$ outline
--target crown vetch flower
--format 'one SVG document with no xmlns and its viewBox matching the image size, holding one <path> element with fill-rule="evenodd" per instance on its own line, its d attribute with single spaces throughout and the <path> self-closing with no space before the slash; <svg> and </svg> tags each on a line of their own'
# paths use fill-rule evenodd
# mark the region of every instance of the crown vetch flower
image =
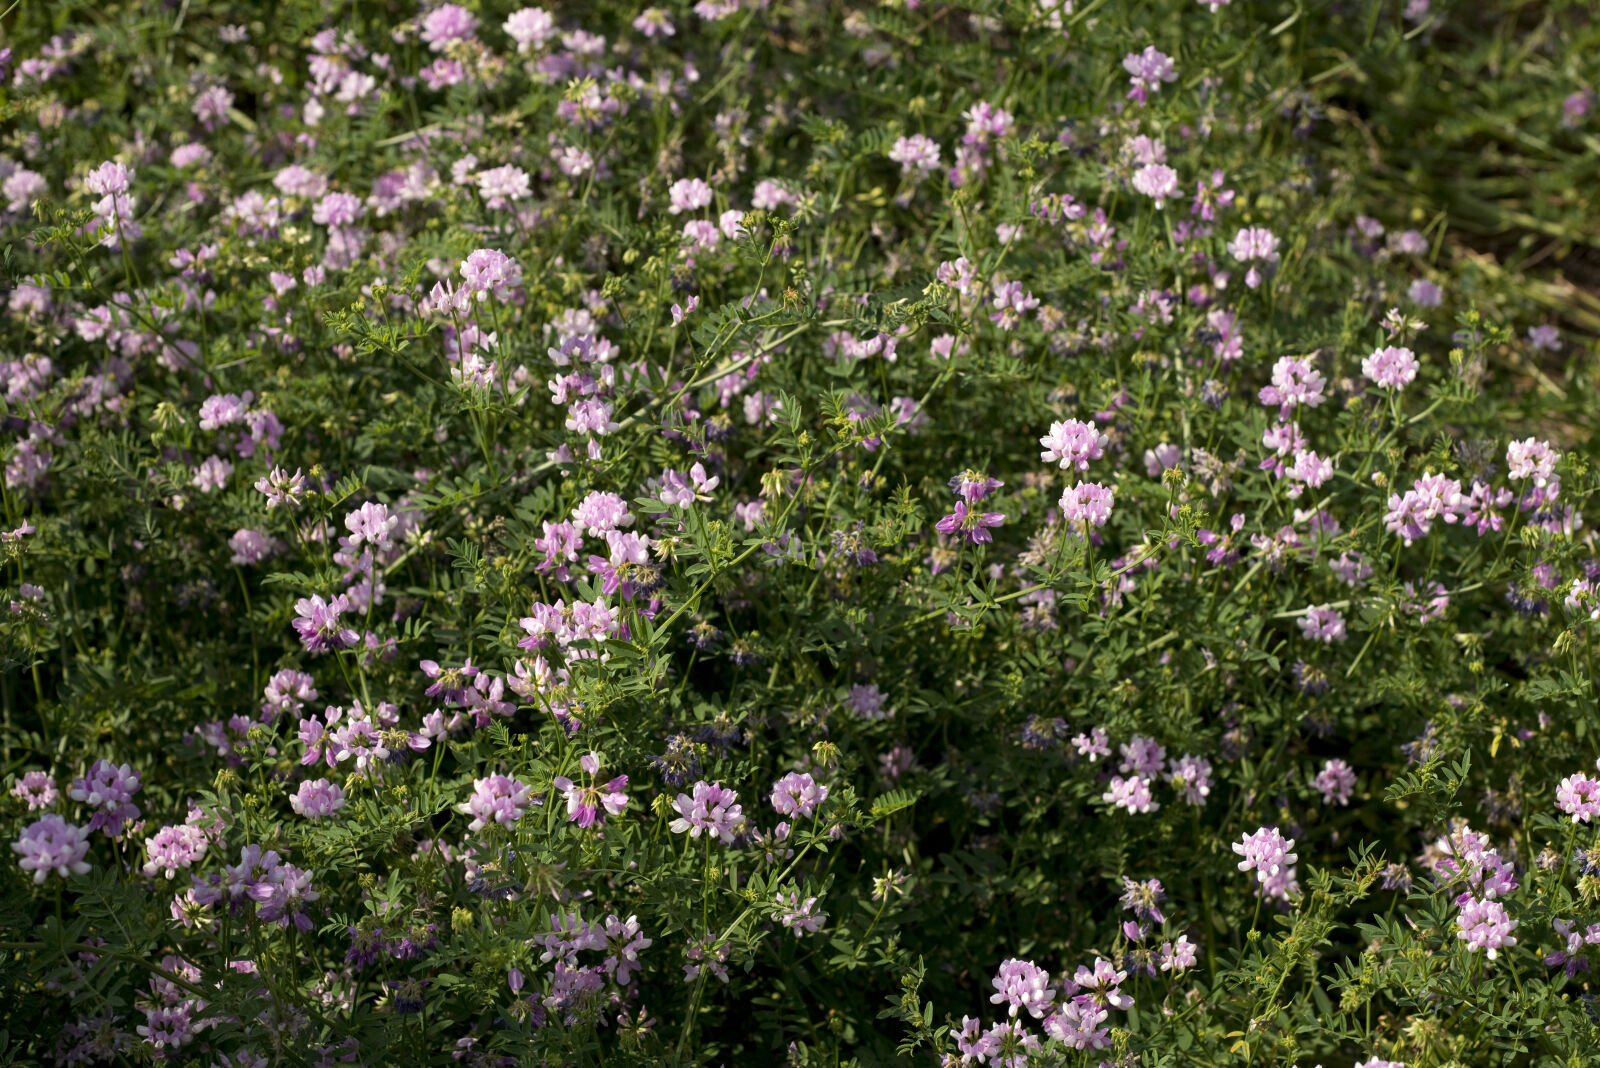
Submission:
<svg viewBox="0 0 1600 1068">
<path fill-rule="evenodd" d="M 904 174 L 915 174 L 919 178 L 938 170 L 941 166 L 939 144 L 923 134 L 899 137 L 888 153 L 889 160 L 900 164 Z"/>
<path fill-rule="evenodd" d="M 1123 808 L 1133 814 L 1144 814 L 1158 810 L 1160 806 L 1159 802 L 1154 801 L 1149 781 L 1138 775 L 1131 775 L 1125 778 L 1121 776 L 1114 776 L 1102 797 L 1103 801 L 1115 808 Z"/>
<path fill-rule="evenodd" d="M 323 653 L 352 647 L 358 643 L 359 635 L 354 629 L 344 625 L 341 616 L 350 604 L 346 595 L 339 595 L 328 601 L 318 594 L 307 598 L 300 598 L 295 605 L 296 618 L 291 622 L 307 652 Z"/>
<path fill-rule="evenodd" d="M 89 846 L 90 829 L 70 824 L 62 817 L 52 812 L 24 828 L 18 840 L 11 843 L 11 849 L 22 856 L 18 866 L 31 873 L 34 884 L 42 884 L 52 872 L 65 880 L 74 874 L 85 874 L 92 868 L 85 860 Z"/>
<path fill-rule="evenodd" d="M 1041 459 L 1046 463 L 1058 463 L 1063 470 L 1074 467 L 1080 472 L 1088 469 L 1090 461 L 1101 459 L 1104 455 L 1104 448 L 1109 439 L 1091 422 L 1072 419 L 1064 422 L 1052 422 L 1048 433 L 1039 440 L 1044 449 L 1041 453 Z"/>
<path fill-rule="evenodd" d="M 1589 823 L 1595 816 L 1600 815 L 1600 781 L 1583 774 L 1574 774 L 1562 779 L 1556 790 L 1556 805 L 1559 810 L 1572 817 L 1572 823 Z"/>
<path fill-rule="evenodd" d="M 816 782 L 810 774 L 791 772 L 776 781 L 773 786 L 770 799 L 773 808 L 779 815 L 809 818 L 813 816 L 817 807 L 829 796 L 828 788 Z"/>
<path fill-rule="evenodd" d="M 1131 87 L 1127 98 L 1136 100 L 1146 104 L 1149 92 L 1159 92 L 1162 84 L 1175 81 L 1177 77 L 1176 69 L 1171 57 L 1148 45 L 1142 52 L 1130 53 L 1123 58 L 1122 65 L 1130 76 Z"/>
<path fill-rule="evenodd" d="M 153 836 L 146 839 L 145 846 L 148 859 L 142 869 L 145 875 L 153 878 L 159 871 L 169 880 L 176 876 L 177 871 L 187 869 L 203 858 L 207 853 L 208 843 L 205 833 L 200 827 L 190 824 L 164 826 Z"/>
<path fill-rule="evenodd" d="M 1510 933 L 1519 925 L 1519 921 L 1511 919 L 1502 902 L 1469 896 L 1457 919 L 1458 938 L 1467 942 L 1468 951 L 1484 950 L 1489 960 L 1496 960 L 1499 949 L 1517 945 L 1517 938 Z"/>
<path fill-rule="evenodd" d="M 1232 845 L 1232 850 L 1243 858 L 1237 866 L 1240 871 L 1255 871 L 1260 882 L 1265 883 L 1271 878 L 1280 874 L 1296 863 L 1298 855 L 1289 851 L 1294 848 L 1295 840 L 1284 838 L 1276 828 L 1263 828 L 1252 834 L 1246 835 L 1240 841 Z"/>
<path fill-rule="evenodd" d="M 1076 1050 L 1103 1049 L 1110 1045 L 1110 1029 L 1103 1026 L 1110 1014 L 1107 1009 L 1090 996 L 1081 996 L 1070 999 L 1042 1022 L 1042 1027 L 1046 1035 Z"/>
<path fill-rule="evenodd" d="M 971 544 L 985 544 L 993 541 L 988 529 L 1000 526 L 1005 522 L 1005 514 L 998 512 L 982 512 L 970 510 L 965 500 L 957 500 L 954 511 L 936 522 L 935 529 L 946 535 L 959 535 Z"/>
<path fill-rule="evenodd" d="M 114 837 L 120 836 L 124 823 L 138 818 L 141 809 L 131 799 L 139 792 L 142 784 L 141 775 L 126 762 L 119 766 L 102 759 L 96 761 L 85 776 L 74 780 L 68 794 L 71 798 L 95 810 L 89 825 L 91 831 L 105 830 Z"/>
<path fill-rule="evenodd" d="M 1094 527 L 1104 526 L 1110 516 L 1114 503 L 1114 490 L 1095 482 L 1080 482 L 1064 491 L 1059 503 L 1064 517 L 1069 523 L 1079 523 Z"/>
<path fill-rule="evenodd" d="M 1516 480 L 1531 479 L 1536 487 L 1544 487 L 1551 479 L 1560 456 L 1547 442 L 1530 437 L 1520 441 L 1513 441 L 1508 444 L 1506 454 L 1509 477 Z"/>
<path fill-rule="evenodd" d="M 60 797 L 54 778 L 47 772 L 35 769 L 27 772 L 19 778 L 10 791 L 12 795 L 24 803 L 29 811 L 33 811 L 48 808 Z"/>
<path fill-rule="evenodd" d="M 532 804 L 530 787 L 510 777 L 497 773 L 474 781 L 473 794 L 468 800 L 457 806 L 457 811 L 473 816 L 468 829 L 474 832 L 481 831 L 494 822 L 510 830 Z"/>
<path fill-rule="evenodd" d="M 1032 962 L 1013 958 L 1003 962 L 992 982 L 995 993 L 989 997 L 992 1004 L 1008 1006 L 1008 1016 L 1015 1018 L 1020 1010 L 1025 1010 L 1036 1019 L 1045 1017 L 1056 993 L 1049 983 L 1049 973 Z"/>
<path fill-rule="evenodd" d="M 310 820 L 324 819 L 336 813 L 346 805 L 346 798 L 341 786 L 327 779 L 302 781 L 290 800 L 290 807 L 298 814 Z"/>
<path fill-rule="evenodd" d="M 1325 398 L 1326 379 L 1315 367 L 1310 357 L 1293 357 L 1285 356 L 1276 361 L 1272 370 L 1271 383 L 1259 390 L 1259 400 L 1266 405 L 1277 405 L 1280 410 L 1280 418 L 1287 420 L 1296 407 L 1319 407 Z"/>
<path fill-rule="evenodd" d="M 1415 379 L 1419 364 L 1410 348 L 1389 346 L 1378 350 L 1363 359 L 1362 371 L 1367 378 L 1382 388 L 1399 389 L 1408 385 Z"/>
<path fill-rule="evenodd" d="M 742 808 L 737 802 L 737 792 L 723 787 L 720 782 L 709 783 L 702 780 L 695 783 L 691 794 L 679 794 L 673 804 L 680 816 L 669 823 L 669 829 L 674 833 L 688 833 L 692 839 L 704 833 L 719 838 L 725 846 L 732 843 L 744 824 Z"/>
<path fill-rule="evenodd" d="M 791 891 L 786 895 L 780 891 L 776 896 L 777 916 L 783 926 L 790 929 L 797 938 L 820 930 L 826 921 L 827 916 L 816 911 L 817 897 L 808 897 L 802 901 L 797 891 Z"/>
<path fill-rule="evenodd" d="M 1329 759 L 1313 781 L 1313 785 L 1322 794 L 1323 804 L 1336 804 L 1347 807 L 1356 782 L 1355 773 L 1348 763 L 1340 759 Z"/>
<path fill-rule="evenodd" d="M 1195 965 L 1197 961 L 1197 946 L 1189 941 L 1186 935 L 1180 935 L 1176 942 L 1163 944 L 1159 951 L 1161 971 L 1183 971 Z"/>
<path fill-rule="evenodd" d="M 1297 621 L 1302 633 L 1309 639 L 1326 643 L 1343 642 L 1346 637 L 1345 619 L 1339 611 L 1327 605 L 1310 607 Z"/>
<path fill-rule="evenodd" d="M 1179 187 L 1177 172 L 1169 166 L 1159 163 L 1152 163 L 1141 167 L 1134 174 L 1131 181 L 1133 188 L 1138 192 L 1153 199 L 1158 210 L 1163 208 L 1165 200 L 1176 195 Z"/>
<path fill-rule="evenodd" d="M 586 784 L 580 784 L 565 776 L 556 776 L 552 782 L 553 788 L 566 799 L 569 821 L 585 829 L 605 824 L 605 814 L 620 816 L 629 801 L 626 791 L 629 776 L 619 775 L 612 778 L 602 786 L 593 781 Z M 580 762 L 583 772 L 593 780 L 598 774 L 601 765 L 599 755 L 591 752 L 582 757 Z"/>
</svg>

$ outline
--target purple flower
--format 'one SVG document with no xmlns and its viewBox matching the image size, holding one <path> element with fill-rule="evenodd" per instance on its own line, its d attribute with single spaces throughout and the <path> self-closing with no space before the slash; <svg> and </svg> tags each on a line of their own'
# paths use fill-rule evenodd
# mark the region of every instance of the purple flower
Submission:
<svg viewBox="0 0 1600 1068">
<path fill-rule="evenodd" d="M 291 669 L 282 669 L 273 675 L 264 688 L 261 710 L 263 722 L 270 722 L 285 714 L 298 714 L 308 701 L 315 700 L 318 695 L 313 677 L 308 674 Z"/>
<path fill-rule="evenodd" d="M 93 195 L 98 196 L 116 195 L 128 192 L 131 186 L 131 174 L 123 164 L 113 161 L 105 161 L 84 177 L 84 188 Z"/>
<path fill-rule="evenodd" d="M 1076 1050 L 1101 1049 L 1110 1045 L 1109 1029 L 1101 1026 L 1107 1021 L 1108 1011 L 1091 997 L 1075 997 L 1063 1005 L 1043 1021 L 1042 1027 L 1048 1036 Z"/>
<path fill-rule="evenodd" d="M 1355 773 L 1345 761 L 1331 758 L 1313 780 L 1313 785 L 1322 794 L 1323 804 L 1336 804 L 1347 807 L 1356 782 Z"/>
<path fill-rule="evenodd" d="M 1021 316 L 1039 307 L 1041 301 L 1024 287 L 1021 282 L 1001 280 L 997 279 L 993 284 L 993 303 L 996 310 L 989 318 L 1005 330 L 1013 330 L 1021 320 Z"/>
<path fill-rule="evenodd" d="M 710 494 L 720 482 L 720 477 L 708 477 L 703 465 L 698 462 L 691 467 L 688 477 L 673 469 L 667 469 L 661 474 L 658 496 L 663 503 L 680 509 L 688 507 L 696 501 L 708 501 L 712 499 Z"/>
<path fill-rule="evenodd" d="M 529 174 L 521 168 L 509 164 L 477 172 L 475 179 L 480 195 L 484 197 L 489 208 L 498 210 L 508 207 L 509 202 L 528 198 L 531 191 Z"/>
<path fill-rule="evenodd" d="M 1122 61 L 1123 68 L 1130 76 L 1131 87 L 1127 98 L 1138 100 L 1142 104 L 1147 103 L 1147 92 L 1159 92 L 1162 82 L 1169 83 L 1177 79 L 1177 74 L 1172 59 L 1152 46 L 1147 46 L 1142 53 L 1129 53 Z"/>
<path fill-rule="evenodd" d="M 1424 279 L 1418 279 L 1412 283 L 1408 289 L 1408 298 L 1415 304 L 1421 307 L 1438 307 L 1442 302 L 1442 292 L 1439 286 L 1430 280 Z"/>
<path fill-rule="evenodd" d="M 233 471 L 233 465 L 226 459 L 216 456 L 206 457 L 197 468 L 191 483 L 202 493 L 210 493 L 224 488 L 227 480 Z"/>
<path fill-rule="evenodd" d="M 1148 777 L 1160 774 L 1167 751 L 1154 739 L 1136 734 L 1129 742 L 1119 746 L 1122 757 L 1118 770 L 1125 773 L 1132 772 Z"/>
<path fill-rule="evenodd" d="M 1256 833 L 1243 836 L 1241 841 L 1232 845 L 1232 850 L 1243 858 L 1237 866 L 1240 871 L 1256 871 L 1260 883 L 1266 883 L 1272 878 L 1292 868 L 1298 858 L 1296 854 L 1290 852 L 1294 847 L 1294 839 L 1284 839 L 1276 827 L 1259 829 Z"/>
<path fill-rule="evenodd" d="M 1589 823 L 1596 816 L 1600 816 L 1600 782 L 1583 774 L 1572 774 L 1561 781 L 1556 790 L 1556 807 L 1565 814 L 1571 816 L 1573 823 Z"/>
<path fill-rule="evenodd" d="M 668 37 L 675 35 L 675 28 L 668 13 L 660 8 L 651 7 L 646 9 L 632 21 L 631 26 L 647 38 Z"/>
<path fill-rule="evenodd" d="M 517 43 L 519 53 L 526 54 L 533 50 L 541 49 L 557 35 L 553 16 L 542 8 L 523 8 L 508 16 L 502 27 L 507 35 Z"/>
<path fill-rule="evenodd" d="M 826 915 L 815 912 L 817 900 L 814 896 L 801 901 L 798 892 L 792 890 L 786 895 L 780 891 L 775 897 L 778 908 L 777 917 L 784 927 L 791 929 L 797 938 L 818 931 L 826 921 Z"/>
<path fill-rule="evenodd" d="M 816 809 L 829 795 L 828 787 L 815 782 L 811 774 L 790 772 L 773 784 L 770 800 L 773 808 L 780 816 L 791 816 L 812 817 Z"/>
<path fill-rule="evenodd" d="M 49 814 L 24 828 L 18 840 L 11 843 L 11 849 L 21 855 L 19 866 L 25 871 L 31 872 L 34 884 L 43 884 L 52 871 L 65 880 L 74 874 L 85 874 L 92 868 L 84 859 L 87 854 L 91 829 L 70 824 L 59 815 Z"/>
<path fill-rule="evenodd" d="M 1132 177 L 1132 186 L 1136 191 L 1153 199 L 1157 209 L 1163 208 L 1165 199 L 1175 196 L 1179 187 L 1177 172 L 1169 166 L 1159 163 L 1150 163 L 1138 169 Z"/>
<path fill-rule="evenodd" d="M 1319 488 L 1331 478 L 1334 470 L 1331 462 L 1319 456 L 1314 450 L 1297 449 L 1294 454 L 1293 462 L 1283 470 L 1283 477 L 1292 483 L 1285 494 L 1292 499 L 1298 497 L 1306 487 Z"/>
<path fill-rule="evenodd" d="M 1004 513 L 969 511 L 966 500 L 957 500 L 954 512 L 940 519 L 935 525 L 936 530 L 945 535 L 960 534 L 971 544 L 987 544 L 993 539 L 988 528 L 998 527 L 1005 522 Z"/>
<path fill-rule="evenodd" d="M 324 600 L 319 594 L 298 600 L 295 605 L 296 617 L 292 624 L 305 648 L 311 653 L 323 653 L 352 647 L 358 643 L 359 635 L 355 630 L 342 624 L 341 616 L 348 606 L 348 599 L 342 595 L 334 597 L 331 602 Z"/>
<path fill-rule="evenodd" d="M 477 18 L 464 8 L 456 4 L 446 3 L 430 11 L 422 20 L 420 38 L 427 42 L 432 52 L 445 52 L 453 43 L 473 40 L 476 29 Z"/>
<path fill-rule="evenodd" d="M 1298 625 L 1307 639 L 1328 643 L 1343 642 L 1346 637 L 1345 621 L 1341 613 L 1329 606 L 1312 606 L 1298 619 Z"/>
<path fill-rule="evenodd" d="M 995 993 L 989 997 L 992 1004 L 1008 1006 L 1008 1015 L 1014 1019 L 1020 1010 L 1025 1010 L 1036 1019 L 1042 1018 L 1048 1011 L 1056 993 L 1049 985 L 1049 973 L 1032 962 L 1013 958 L 1003 962 L 992 982 Z"/>
<path fill-rule="evenodd" d="M 473 692 L 474 681 L 480 674 L 480 669 L 472 664 L 469 657 L 461 667 L 443 668 L 434 660 L 424 660 L 419 662 L 420 669 L 426 677 L 435 680 L 425 691 L 426 696 L 437 698 L 446 705 L 466 705 Z"/>
<path fill-rule="evenodd" d="M 275 553 L 280 546 L 276 539 L 262 531 L 251 529 L 240 529 L 229 538 L 229 545 L 231 552 L 230 563 L 236 566 L 243 566 L 258 563 Z"/>
<path fill-rule="evenodd" d="M 713 190 L 704 180 L 697 178 L 676 180 L 669 189 L 669 212 L 675 215 L 697 210 L 711 204 L 714 198 Z"/>
<path fill-rule="evenodd" d="M 1259 391 L 1259 399 L 1263 404 L 1279 406 L 1281 419 L 1288 419 L 1296 407 L 1318 407 L 1324 400 L 1325 377 L 1314 367 L 1311 357 L 1296 357 L 1284 356 L 1275 362 L 1270 384 Z"/>
<path fill-rule="evenodd" d="M 1165 917 L 1160 908 L 1160 903 L 1166 898 L 1161 882 L 1155 879 L 1139 882 L 1125 876 L 1122 879 L 1124 890 L 1121 901 L 1123 907 L 1134 912 L 1137 919 L 1151 921 L 1158 924 L 1165 922 Z"/>
<path fill-rule="evenodd" d="M 835 554 L 851 561 L 858 567 L 866 567 L 877 564 L 879 557 L 866 538 L 864 530 L 864 522 L 858 522 L 854 528 L 832 531 L 831 540 Z"/>
<path fill-rule="evenodd" d="M 312 888 L 311 873 L 287 863 L 276 866 L 262 879 L 254 883 L 247 895 L 257 902 L 257 914 L 261 920 L 287 927 L 291 922 L 301 931 L 312 931 L 313 925 L 304 908 L 306 903 L 319 899 L 320 894 Z"/>
<path fill-rule="evenodd" d="M 1400 534 L 1406 546 L 1429 533 L 1435 520 L 1441 519 L 1449 525 L 1460 521 L 1469 504 L 1462 492 L 1459 480 L 1446 478 L 1443 474 L 1429 474 L 1414 481 L 1413 489 L 1402 495 L 1393 493 L 1387 502 L 1388 510 L 1385 516 L 1385 527 L 1392 533 Z"/>
<path fill-rule="evenodd" d="M 1040 458 L 1046 463 L 1058 463 L 1063 470 L 1074 467 L 1080 472 L 1088 469 L 1090 461 L 1102 458 L 1109 438 L 1090 422 L 1073 419 L 1062 422 L 1053 422 L 1047 434 L 1038 440 L 1044 447 Z"/>
<path fill-rule="evenodd" d="M 175 877 L 178 870 L 186 870 L 206 856 L 208 845 L 205 833 L 200 827 L 190 824 L 164 826 L 144 843 L 148 859 L 142 870 L 147 877 L 152 877 L 161 871 L 169 880 Z"/>
<path fill-rule="evenodd" d="M 577 527 L 585 529 L 589 536 L 601 536 L 607 531 L 633 525 L 634 518 L 621 497 L 614 493 L 592 490 L 574 509 L 571 518 Z"/>
<path fill-rule="evenodd" d="M 1457 919 L 1459 938 L 1467 942 L 1468 951 L 1484 949 L 1489 960 L 1496 960 L 1499 948 L 1517 945 L 1517 940 L 1511 933 L 1520 923 L 1510 918 L 1503 904 L 1497 901 L 1468 896 Z"/>
<path fill-rule="evenodd" d="M 102 759 L 95 762 L 85 777 L 75 779 L 68 794 L 71 798 L 95 810 L 89 826 L 89 831 L 106 830 L 114 837 L 119 836 L 124 823 L 138 818 L 141 809 L 131 799 L 141 788 L 141 775 L 124 762 L 120 767 Z"/>
<path fill-rule="evenodd" d="M 1547 324 L 1529 328 L 1527 336 L 1530 344 L 1534 349 L 1553 352 L 1559 351 L 1561 347 L 1560 333 L 1557 327 Z"/>
<path fill-rule="evenodd" d="M 612 816 L 620 816 L 629 801 L 625 792 L 629 781 L 627 775 L 619 775 L 612 778 L 602 787 L 593 782 L 587 785 L 580 785 L 563 776 L 554 777 L 552 784 L 555 790 L 563 795 L 567 803 L 569 821 L 585 829 L 604 824 L 603 812 Z M 579 760 L 584 773 L 594 780 L 601 766 L 598 753 L 589 753 Z"/>
<path fill-rule="evenodd" d="M 474 832 L 481 831 L 494 822 L 510 830 L 523 816 L 530 804 L 531 788 L 502 774 L 493 774 L 487 777 L 475 780 L 473 796 L 458 806 L 457 811 L 474 816 L 468 828 Z"/>
<path fill-rule="evenodd" d="M 900 164 L 904 174 L 915 174 L 919 179 L 941 168 L 939 144 L 923 134 L 899 137 L 888 153 L 889 160 Z"/>
<path fill-rule="evenodd" d="M 319 820 L 333 815 L 345 806 L 346 800 L 343 790 L 339 785 L 327 779 L 302 781 L 290 802 L 290 806 L 298 815 L 311 820 Z"/>
<path fill-rule="evenodd" d="M 380 550 L 389 547 L 391 535 L 399 523 L 399 517 L 390 515 L 386 506 L 382 503 L 368 502 L 345 516 L 345 526 L 350 531 L 349 544 L 352 549 L 359 546 L 365 542 Z"/>
<path fill-rule="evenodd" d="M 1120 984 L 1127 979 L 1127 973 L 1116 969 L 1110 962 L 1097 957 L 1093 969 L 1080 965 L 1073 976 L 1073 985 L 1098 1004 L 1125 1010 L 1133 1006 L 1134 998 L 1120 991 Z"/>
<path fill-rule="evenodd" d="M 1414 354 L 1409 348 L 1389 346 L 1375 351 L 1363 359 L 1362 370 L 1366 377 L 1382 388 L 1400 389 L 1410 384 L 1415 378 L 1419 365 Z"/>
<path fill-rule="evenodd" d="M 1554 468 L 1561 455 L 1546 442 L 1530 437 L 1521 441 L 1513 441 L 1508 444 L 1506 454 L 1509 477 L 1517 480 L 1532 479 L 1536 487 L 1545 487 L 1554 475 Z"/>
<path fill-rule="evenodd" d="M 312 219 L 317 224 L 331 227 L 348 226 L 359 219 L 365 210 L 364 206 L 360 198 L 353 194 L 345 192 L 330 192 L 323 196 L 313 208 Z"/>
<path fill-rule="evenodd" d="M 975 505 L 993 491 L 1004 486 L 1002 482 L 970 469 L 951 478 L 948 484 L 950 489 L 969 505 Z"/>
<path fill-rule="evenodd" d="M 1229 253 L 1239 262 L 1248 262 L 1259 260 L 1271 263 L 1279 260 L 1279 241 L 1271 230 L 1260 227 L 1246 227 L 1240 229 L 1227 247 Z"/>
<path fill-rule="evenodd" d="M 330 768 L 353 757 L 358 772 L 373 774 L 391 757 L 389 742 L 385 734 L 357 704 L 352 714 L 330 734 L 328 759 Z M 336 710 L 330 710 L 328 717 L 330 723 L 334 722 Z"/>
<path fill-rule="evenodd" d="M 1097 727 L 1087 734 L 1081 733 L 1072 738 L 1072 743 L 1080 756 L 1086 756 L 1091 763 L 1095 763 L 1101 756 L 1109 756 L 1110 752 L 1109 743 L 1109 736 L 1105 730 Z"/>
<path fill-rule="evenodd" d="M 305 496 L 304 476 L 298 468 L 292 476 L 286 473 L 283 468 L 275 466 L 269 474 L 255 481 L 254 488 L 267 497 L 267 505 L 269 509 L 282 505 L 296 505 Z"/>
<path fill-rule="evenodd" d="M 1059 502 L 1066 522 L 1096 527 L 1104 526 L 1110 516 L 1114 503 L 1114 490 L 1097 483 L 1080 481 L 1065 491 Z"/>
<path fill-rule="evenodd" d="M 732 844 L 737 833 L 743 828 L 744 818 L 735 791 L 721 786 L 720 782 L 710 784 L 702 780 L 694 784 L 692 795 L 678 794 L 673 806 L 680 815 L 668 825 L 673 833 L 687 833 L 694 839 L 704 832 L 721 840 L 725 844 Z"/>
<path fill-rule="evenodd" d="M 1164 943 L 1160 949 L 1160 971 L 1182 971 L 1194 966 L 1197 961 L 1197 947 L 1187 939 L 1187 935 L 1181 935 L 1175 943 Z"/>
<path fill-rule="evenodd" d="M 881 720 L 894 717 L 894 711 L 884 708 L 886 697 L 875 683 L 852 685 L 846 703 L 855 715 L 867 720 Z"/>
<path fill-rule="evenodd" d="M 1169 782 L 1189 805 L 1199 806 L 1204 804 L 1212 788 L 1212 766 L 1206 759 L 1191 754 L 1187 754 L 1171 762 L 1168 773 Z"/>
<path fill-rule="evenodd" d="M 520 285 L 522 278 L 520 264 L 499 250 L 477 249 L 462 262 L 459 269 L 465 284 L 466 291 L 483 301 L 492 293 L 503 294 L 508 290 Z"/>
<path fill-rule="evenodd" d="M 1149 781 L 1138 775 L 1131 775 L 1126 778 L 1114 776 L 1102 797 L 1103 801 L 1115 808 L 1123 808 L 1132 814 L 1144 814 L 1160 809 L 1160 804 L 1153 799 Z"/>
<path fill-rule="evenodd" d="M 30 812 L 51 807 L 60 796 L 55 782 L 48 772 L 36 769 L 26 773 L 15 783 L 10 791 L 12 795 L 25 803 Z"/>
<path fill-rule="evenodd" d="M 247 391 L 243 395 L 225 394 L 210 395 L 201 405 L 199 425 L 202 430 L 215 430 L 243 422 L 248 408 L 254 397 L 253 393 Z"/>
<path fill-rule="evenodd" d="M 782 206 L 798 204 L 799 198 L 795 193 L 777 180 L 767 178 L 758 182 L 752 192 L 751 204 L 754 209 L 764 211 L 773 211 Z"/>
<path fill-rule="evenodd" d="M 226 117 L 234 102 L 234 95 L 223 86 L 212 86 L 199 93 L 193 103 L 192 110 L 199 121 L 209 130 Z"/>
</svg>

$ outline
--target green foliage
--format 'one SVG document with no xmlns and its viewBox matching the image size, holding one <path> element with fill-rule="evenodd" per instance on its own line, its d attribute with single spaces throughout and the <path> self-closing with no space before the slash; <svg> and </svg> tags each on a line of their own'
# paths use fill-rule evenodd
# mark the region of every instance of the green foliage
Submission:
<svg viewBox="0 0 1600 1068">
<path fill-rule="evenodd" d="M 0 828 L 19 848 L 0 869 L 0 1063 L 275 1064 L 1337 1066 L 1581 1066 L 1599 1062 L 1600 841 L 1583 798 L 1596 758 L 1595 342 L 1597 23 L 1586 3 L 1037 2 L 569 4 L 512 32 L 513 4 L 115 3 L 20 4 L 2 19 L 11 72 L 0 89 L 1 369 Z M 83 869 L 30 866 L 49 817 L 89 828 Z M 995 976 L 1025 960 L 1050 973 L 1039 1014 L 994 998 Z M 1240 839 L 1275 828 L 1295 844 L 1282 871 L 1240 870 Z M 1415 353 L 1415 380 L 1386 389 L 1363 361 L 1391 346 Z M 1069 419 L 1095 442 L 1081 467 L 1040 455 Z M 140 776 L 132 814 L 90 794 L 120 764 Z M 1082 482 L 1111 492 L 1108 516 L 1070 513 Z M 1508 444 L 1548 443 L 1548 468 L 1522 474 Z M 308 811 L 306 783 L 337 785 L 337 811 Z M 195 836 L 169 876 L 159 833 Z M 1074 1047 L 1063 1013 L 1106 1010 Z M 738 793 L 711 816 L 693 806 L 710 785 Z M 1476 941 L 1484 908 L 1514 940 Z M 1272 251 L 1248 257 L 1246 227 L 1271 231 Z M 128 189 L 104 194 L 108 161 L 130 171 Z M 595 518 L 601 492 L 630 518 Z"/>
</svg>

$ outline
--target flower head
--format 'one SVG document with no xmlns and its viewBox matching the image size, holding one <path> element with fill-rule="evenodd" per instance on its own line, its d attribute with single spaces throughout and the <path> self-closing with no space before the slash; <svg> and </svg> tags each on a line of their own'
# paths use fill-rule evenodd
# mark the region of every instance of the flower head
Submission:
<svg viewBox="0 0 1600 1068">
<path fill-rule="evenodd" d="M 710 784 L 701 779 L 692 789 L 692 794 L 679 794 L 673 804 L 680 816 L 668 825 L 673 833 L 687 833 L 694 839 L 705 833 L 718 838 L 725 844 L 731 844 L 743 827 L 744 819 L 735 791 L 723 787 L 719 782 Z"/>
<path fill-rule="evenodd" d="M 18 840 L 11 843 L 11 849 L 21 855 L 19 866 L 25 871 L 31 872 L 34 884 L 42 884 L 52 872 L 65 880 L 74 874 L 86 874 L 91 867 L 84 859 L 88 852 L 90 829 L 71 824 L 57 814 L 49 814 L 24 828 Z"/>
<path fill-rule="evenodd" d="M 1015 1018 L 1020 1010 L 1025 1010 L 1036 1019 L 1041 1018 L 1048 1012 L 1055 993 L 1049 985 L 1049 973 L 1032 962 L 1013 958 L 1003 962 L 992 982 L 995 993 L 989 998 L 992 1004 L 1008 1006 L 1008 1015 Z"/>
</svg>

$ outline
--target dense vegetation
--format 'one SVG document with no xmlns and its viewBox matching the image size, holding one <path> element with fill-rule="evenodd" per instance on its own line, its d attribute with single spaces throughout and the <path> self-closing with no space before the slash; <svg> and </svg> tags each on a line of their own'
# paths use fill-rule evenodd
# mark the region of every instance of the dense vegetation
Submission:
<svg viewBox="0 0 1600 1068">
<path fill-rule="evenodd" d="M 1571 1066 L 1600 1063 L 1600 799 L 1595 512 L 1600 34 L 1590 3 L 1246 0 L 1037 0 L 973 3 L 777 0 L 575 5 L 65 2 L 16 4 L 0 21 L 0 285 L 5 289 L 0 764 L 0 1058 L 10 1063 L 553 1065 Z"/>
</svg>

